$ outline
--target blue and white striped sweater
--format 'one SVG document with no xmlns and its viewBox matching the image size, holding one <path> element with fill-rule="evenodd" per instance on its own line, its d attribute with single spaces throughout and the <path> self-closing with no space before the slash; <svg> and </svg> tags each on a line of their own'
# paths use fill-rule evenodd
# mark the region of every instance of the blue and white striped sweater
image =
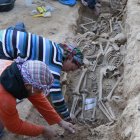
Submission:
<svg viewBox="0 0 140 140">
<path fill-rule="evenodd" d="M 45 62 L 49 68 L 54 77 L 54 82 L 50 90 L 50 96 L 53 104 L 57 112 L 65 119 L 69 117 L 69 114 L 68 109 L 64 100 L 64 98 L 61 89 L 60 78 L 60 74 L 62 69 L 63 55 L 63 49 L 57 44 L 43 37 L 39 36 L 35 34 L 28 33 L 14 30 L 0 30 L 0 40 L 2 43 L 2 48 L 5 56 L 9 59 L 14 59 L 18 57 L 16 56 L 19 56 L 26 59 L 27 60 L 39 60 Z"/>
</svg>

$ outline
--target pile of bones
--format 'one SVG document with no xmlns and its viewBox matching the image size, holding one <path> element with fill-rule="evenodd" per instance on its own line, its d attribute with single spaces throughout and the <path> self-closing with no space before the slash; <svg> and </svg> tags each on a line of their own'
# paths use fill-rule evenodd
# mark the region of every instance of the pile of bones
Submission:
<svg viewBox="0 0 140 140">
<path fill-rule="evenodd" d="M 73 98 L 70 113 L 71 118 L 80 122 L 95 122 L 98 118 L 95 111 L 100 110 L 106 118 L 109 123 L 116 122 L 117 118 L 112 108 L 111 103 L 113 101 L 117 101 L 121 100 L 121 96 L 114 96 L 114 92 L 123 78 L 123 65 L 125 52 L 126 42 L 126 37 L 124 31 L 122 19 L 125 9 L 119 10 L 116 15 L 107 14 L 101 14 L 96 21 L 90 18 L 82 17 L 83 23 L 79 25 L 83 33 L 81 34 L 77 34 L 74 41 L 80 48 L 84 55 L 84 65 L 81 70 L 77 85 L 73 91 Z M 67 73 L 64 73 L 62 80 L 64 82 L 67 78 Z M 113 8 L 114 1 L 110 0 L 110 4 Z M 90 81 L 93 84 L 89 84 Z M 67 85 L 62 85 L 65 86 Z"/>
</svg>

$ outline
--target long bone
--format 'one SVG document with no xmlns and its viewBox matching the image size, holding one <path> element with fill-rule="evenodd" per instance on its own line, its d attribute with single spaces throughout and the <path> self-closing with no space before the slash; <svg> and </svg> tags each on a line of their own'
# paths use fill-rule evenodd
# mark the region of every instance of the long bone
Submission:
<svg viewBox="0 0 140 140">
<path fill-rule="evenodd" d="M 116 43 L 112 43 L 112 46 L 115 51 L 119 51 L 119 49 L 120 49 Z"/>
<path fill-rule="evenodd" d="M 109 111 L 106 107 L 102 100 L 98 102 L 100 102 L 100 103 L 103 107 L 106 113 L 111 117 L 112 117 Z"/>
<path fill-rule="evenodd" d="M 98 54 L 102 53 L 100 54 L 104 54 L 102 43 L 101 42 L 99 43 L 100 49 L 100 53 Z"/>
<path fill-rule="evenodd" d="M 112 34 L 113 29 L 112 28 L 112 17 L 109 21 L 110 25 L 110 31 Z"/>
<path fill-rule="evenodd" d="M 84 121 L 85 119 L 85 115 L 84 117 L 85 113 L 85 110 L 86 98 L 88 95 L 89 94 L 91 93 L 86 89 L 85 89 L 81 91 L 82 95 L 82 100 L 83 98 L 82 103 L 82 110 L 80 118 L 81 121 Z"/>
<path fill-rule="evenodd" d="M 88 27 L 87 29 L 83 24 L 80 24 L 80 27 L 84 29 L 85 33 L 86 32 L 88 31 Z"/>
<path fill-rule="evenodd" d="M 111 45 L 112 40 L 104 38 L 99 38 L 99 43 L 100 49 L 103 55 L 107 55 L 105 54 L 108 53 L 108 49 L 113 47 L 110 47 L 110 43 Z M 106 42 L 106 46 L 104 48 L 103 50 L 103 44 L 102 46 L 103 42 Z"/>
<path fill-rule="evenodd" d="M 71 109 L 70 116 L 71 118 L 75 118 L 75 114 L 74 116 L 75 111 L 78 101 L 80 98 L 80 90 L 79 92 L 81 84 L 84 77 L 87 71 L 87 68 L 83 68 L 82 71 L 82 73 L 76 88 L 75 89 L 73 93 L 74 95 L 74 97 Z"/>
<path fill-rule="evenodd" d="M 84 77 L 83 86 L 82 85 L 83 89 L 81 92 L 82 94 L 82 110 L 80 118 L 81 119 L 83 120 L 84 119 L 85 109 L 85 103 L 86 97 L 88 93 L 87 89 L 86 91 L 87 78 L 87 72 Z"/>
<path fill-rule="evenodd" d="M 82 108 L 80 107 L 76 110 L 75 115 L 76 118 L 78 115 L 82 110 Z"/>
<path fill-rule="evenodd" d="M 97 55 L 93 55 L 89 56 L 88 55 L 84 57 L 87 59 L 93 59 L 97 58 Z"/>
<path fill-rule="evenodd" d="M 73 93 L 76 94 L 80 95 L 80 92 L 79 92 L 82 81 L 87 71 L 87 68 L 83 68 L 82 70 L 82 74 L 81 75 L 78 83 Z"/>
<path fill-rule="evenodd" d="M 116 117 L 111 107 L 109 102 L 105 102 L 106 108 L 107 106 L 109 113 L 110 111 L 111 118 L 114 120 L 116 120 Z"/>
<path fill-rule="evenodd" d="M 102 86 L 103 76 L 104 74 L 101 70 L 100 72 L 99 85 L 99 101 L 102 100 Z"/>
<path fill-rule="evenodd" d="M 96 113 L 96 105 L 93 109 L 92 113 L 91 120 L 95 120 L 96 118 L 95 119 L 96 115 L 95 117 Z"/>
<path fill-rule="evenodd" d="M 114 91 L 118 85 L 121 80 L 122 80 L 123 76 L 122 76 L 120 77 L 119 77 L 116 83 L 106 98 L 109 102 L 110 101 Z"/>
<path fill-rule="evenodd" d="M 83 16 L 83 21 L 84 19 L 86 23 L 88 21 L 91 22 L 93 21 L 93 19 Z"/>
<path fill-rule="evenodd" d="M 75 112 L 76 106 L 80 98 L 81 97 L 77 95 L 73 95 L 73 101 L 70 113 L 70 116 L 72 120 L 76 119 Z"/>
<path fill-rule="evenodd" d="M 84 120 L 85 108 L 85 102 L 87 94 L 84 92 L 82 94 L 82 110 L 80 118 L 82 120 Z"/>
<path fill-rule="evenodd" d="M 95 120 L 96 118 L 95 119 L 96 115 L 95 117 L 96 113 L 96 108 L 97 102 L 97 98 L 95 98 L 96 105 L 95 106 L 92 111 L 92 113 L 91 120 Z"/>
<path fill-rule="evenodd" d="M 80 24 L 80 28 L 81 26 L 85 31 L 85 32 L 89 30 L 89 29 L 84 26 L 88 25 L 93 24 L 96 22 L 94 21 L 90 21 L 90 22 L 82 24 Z"/>
<path fill-rule="evenodd" d="M 108 40 L 105 47 L 104 52 L 104 54 L 105 56 L 109 48 L 111 42 L 112 41 Z"/>
<path fill-rule="evenodd" d="M 98 102 L 98 106 L 99 108 L 104 114 L 108 119 L 108 120 L 112 122 L 113 121 L 110 115 L 102 101 L 101 100 Z"/>
</svg>

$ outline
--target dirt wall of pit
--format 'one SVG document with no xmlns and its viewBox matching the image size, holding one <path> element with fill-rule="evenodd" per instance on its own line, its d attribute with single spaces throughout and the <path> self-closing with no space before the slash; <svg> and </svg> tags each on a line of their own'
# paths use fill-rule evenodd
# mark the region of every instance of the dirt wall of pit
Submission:
<svg viewBox="0 0 140 140">
<path fill-rule="evenodd" d="M 117 123 L 115 131 L 117 137 L 121 140 L 140 140 L 140 132 L 139 134 L 140 126 L 140 113 L 139 109 L 140 103 L 140 20 L 139 16 L 140 10 L 140 5 L 138 2 L 138 0 L 128 0 L 126 8 L 125 30 L 127 37 L 127 43 L 125 60 L 124 65 L 124 82 L 123 80 L 124 86 L 124 90 L 123 95 L 127 102 L 126 103 L 127 105 Z"/>
</svg>

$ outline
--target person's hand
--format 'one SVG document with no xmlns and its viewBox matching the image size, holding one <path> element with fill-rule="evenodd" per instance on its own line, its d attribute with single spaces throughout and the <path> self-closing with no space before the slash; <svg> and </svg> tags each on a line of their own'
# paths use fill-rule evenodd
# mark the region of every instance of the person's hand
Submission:
<svg viewBox="0 0 140 140">
<path fill-rule="evenodd" d="M 66 130 L 67 130 L 72 133 L 75 133 L 75 129 L 74 125 L 70 123 L 63 120 L 62 120 L 57 124 L 62 127 Z"/>
<path fill-rule="evenodd" d="M 47 127 L 44 129 L 43 136 L 45 138 L 51 139 L 57 136 L 57 132 L 53 129 L 51 127 Z"/>
</svg>

